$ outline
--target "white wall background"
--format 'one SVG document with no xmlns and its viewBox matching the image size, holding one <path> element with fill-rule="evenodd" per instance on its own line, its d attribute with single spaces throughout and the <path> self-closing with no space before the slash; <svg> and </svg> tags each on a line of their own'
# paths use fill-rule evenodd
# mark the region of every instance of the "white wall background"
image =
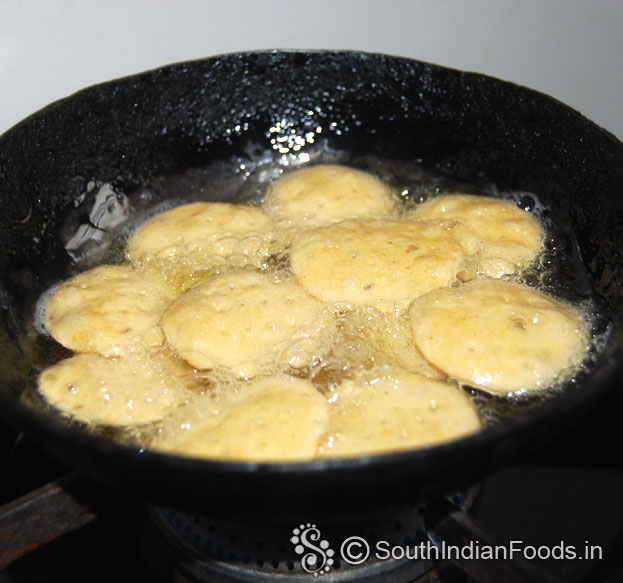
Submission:
<svg viewBox="0 0 623 583">
<path fill-rule="evenodd" d="M 277 48 L 357 49 L 411 57 L 461 69 L 476 71 L 529 86 L 560 99 L 623 139 L 623 0 L 195 0 L 0 0 L 0 133 L 45 104 L 91 84 L 177 61 L 241 50 Z"/>
</svg>

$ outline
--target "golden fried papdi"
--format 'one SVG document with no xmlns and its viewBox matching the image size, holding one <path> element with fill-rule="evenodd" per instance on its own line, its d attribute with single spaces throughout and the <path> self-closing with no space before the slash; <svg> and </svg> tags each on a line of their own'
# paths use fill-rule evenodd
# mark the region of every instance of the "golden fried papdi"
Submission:
<svg viewBox="0 0 623 583">
<path fill-rule="evenodd" d="M 291 252 L 291 266 L 298 280 L 313 295 L 326 302 L 346 302 L 355 305 L 368 305 L 383 310 L 390 310 L 397 306 L 403 310 L 416 298 L 438 288 L 448 286 L 454 279 L 463 259 L 462 247 L 437 224 L 409 221 L 360 220 L 342 222 L 304 232 L 293 241 Z"/>
<path fill-rule="evenodd" d="M 499 277 L 507 273 L 513 273 L 533 262 L 542 249 L 544 234 L 539 222 L 532 216 L 511 202 L 490 197 L 471 195 L 452 194 L 438 196 L 420 205 L 410 214 L 411 218 L 418 220 L 437 220 L 462 246 L 467 256 L 480 262 L 480 271 L 490 276 Z"/>
<path fill-rule="evenodd" d="M 118 357 L 126 355 L 144 342 L 151 343 L 153 337 L 157 343 L 162 338 L 156 325 L 169 299 L 167 287 L 152 274 L 147 274 L 126 265 L 103 265 L 79 274 L 66 281 L 52 294 L 47 303 L 45 324 L 48 331 L 59 343 L 72 350 L 84 352 L 93 352 L 106 356 Z"/>
<path fill-rule="evenodd" d="M 282 343 L 289 341 L 298 329 L 321 315 L 323 306 L 313 298 L 293 279 L 280 280 L 271 274 L 247 271 L 242 271 L 229 274 L 216 276 L 206 282 L 188 291 L 170 306 L 165 313 L 161 323 L 169 344 L 178 355 L 197 368 L 208 369 L 219 366 L 229 367 L 239 376 L 253 376 L 263 362 L 271 360 Z"/>
<path fill-rule="evenodd" d="M 254 461 L 283 461 L 306 460 L 315 456 L 320 437 L 327 427 L 328 413 L 328 403 L 309 381 L 281 375 L 263 378 L 259 377 L 245 384 L 238 393 L 232 393 L 213 402 L 208 402 L 184 415 L 184 411 L 176 418 L 183 420 L 179 425 L 182 429 L 170 429 L 156 445 L 174 453 L 218 459 Z"/>
<path fill-rule="evenodd" d="M 324 437 L 320 451 L 321 457 L 337 457 L 395 451 L 432 445 L 456 439 L 477 431 L 480 427 L 480 422 L 474 406 L 464 392 L 452 385 L 417 374 L 404 374 L 378 378 L 369 383 L 348 380 L 336 389 L 337 399 L 332 408 L 328 430 Z"/>
<path fill-rule="evenodd" d="M 148 262 L 156 260 L 170 260 L 187 256 L 193 257 L 207 266 L 224 263 L 231 257 L 241 256 L 235 265 L 240 267 L 246 264 L 256 266 L 262 263 L 273 249 L 274 233 L 275 228 L 269 217 L 256 207 L 217 202 L 196 202 L 176 207 L 158 214 L 139 227 L 127 243 L 126 252 L 132 263 Z"/>
<path fill-rule="evenodd" d="M 161 419 L 173 408 L 188 401 L 193 395 L 189 390 L 192 380 L 179 374 L 179 368 L 162 356 L 151 358 L 132 356 L 119 360 L 108 359 L 94 354 L 80 354 L 59 362 L 43 371 L 39 378 L 39 390 L 51 404 L 85 422 L 115 425 L 141 424 Z"/>
<path fill-rule="evenodd" d="M 371 174 L 348 167 L 336 165 L 318 165 L 293 172 L 279 179 L 271 186 L 266 195 L 264 207 L 269 215 L 279 221 L 287 221 L 296 226 L 313 227 L 324 225 L 345 219 L 364 218 L 386 218 L 397 210 L 397 198 L 385 184 Z"/>
<path fill-rule="evenodd" d="M 485 279 L 466 284 L 460 287 L 436 291 L 415 301 L 410 309 L 413 337 L 417 346 L 432 363 L 452 377 L 493 392 L 504 392 L 545 388 L 553 384 L 561 371 L 580 364 L 585 354 L 588 338 L 587 326 L 578 311 L 527 286 L 505 281 Z"/>
</svg>

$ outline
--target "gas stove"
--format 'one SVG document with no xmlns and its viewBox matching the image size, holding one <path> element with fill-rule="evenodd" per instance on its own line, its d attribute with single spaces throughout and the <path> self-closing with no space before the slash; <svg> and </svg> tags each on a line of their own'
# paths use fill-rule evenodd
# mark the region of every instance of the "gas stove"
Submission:
<svg viewBox="0 0 623 583">
<path fill-rule="evenodd" d="M 545 581 L 607 583 L 623 580 L 623 468 L 619 457 L 623 440 L 616 421 L 623 399 L 616 391 L 577 424 L 516 466 L 503 468 L 461 493 L 411 508 L 392 508 L 381 515 L 357 516 L 333 522 L 311 516 L 306 521 L 281 519 L 262 524 L 230 521 L 153 505 L 125 497 L 85 478 L 56 462 L 34 444 L 7 427 L 2 427 L 0 535 L 0 557 L 4 562 L 0 583 L 23 583 L 45 579 L 72 581 L 148 580 L 156 582 L 303 582 L 472 583 Z M 498 556 L 487 556 L 488 551 L 498 548 Z M 391 505 L 391 490 L 388 484 L 388 509 Z"/>
</svg>

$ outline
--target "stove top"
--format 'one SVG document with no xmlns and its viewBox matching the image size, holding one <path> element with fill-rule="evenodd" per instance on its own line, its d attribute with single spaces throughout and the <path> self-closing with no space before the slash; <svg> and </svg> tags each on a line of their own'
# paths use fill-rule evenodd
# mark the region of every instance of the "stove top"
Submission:
<svg viewBox="0 0 623 583">
<path fill-rule="evenodd" d="M 466 494 L 434 503 L 423 509 L 405 509 L 386 516 L 373 530 L 355 516 L 350 524 L 307 523 L 245 526 L 145 505 L 142 501 L 128 500 L 78 476 L 63 479 L 79 485 L 67 490 L 75 497 L 85 492 L 86 508 L 70 503 L 67 511 L 57 506 L 55 514 L 85 526 L 58 536 L 64 529 L 70 531 L 73 525 L 61 524 L 40 537 L 55 539 L 26 552 L 0 572 L 0 583 L 18 583 L 43 580 L 83 581 L 140 580 L 184 582 L 203 579 L 215 583 L 234 581 L 232 573 L 239 572 L 243 581 L 365 581 L 445 583 L 484 583 L 513 580 L 503 554 L 513 554 L 512 566 L 527 567 L 515 581 L 555 581 L 593 583 L 623 581 L 623 435 L 617 422 L 623 403 L 621 391 L 615 391 L 577 424 L 539 451 L 529 454 L 520 464 L 497 471 Z M 41 449 L 6 425 L 0 425 L 0 505 L 0 560 L 10 547 L 6 534 L 6 509 L 16 505 L 15 499 L 72 471 L 46 455 Z M 344 540 L 353 537 L 364 540 L 373 552 L 363 564 L 363 579 L 347 579 L 355 570 L 344 558 Z M 28 503 L 19 507 L 26 540 L 36 534 L 30 526 L 42 518 L 36 505 Z M 309 564 L 306 572 L 302 562 L 309 550 L 302 537 L 324 553 L 325 569 L 313 571 L 320 563 Z M 414 565 L 413 552 L 426 550 L 429 538 L 447 553 Z M 498 548 L 498 560 L 486 554 Z M 353 546 L 357 558 L 362 547 Z"/>
</svg>

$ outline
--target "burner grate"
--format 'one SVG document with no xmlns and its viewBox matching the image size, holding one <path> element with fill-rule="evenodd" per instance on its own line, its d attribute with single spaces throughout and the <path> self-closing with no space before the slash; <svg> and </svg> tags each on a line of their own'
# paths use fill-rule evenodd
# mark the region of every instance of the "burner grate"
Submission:
<svg viewBox="0 0 623 583">
<path fill-rule="evenodd" d="M 404 583 L 416 580 L 435 566 L 430 560 L 376 556 L 376 551 L 384 552 L 396 546 L 412 548 L 429 541 L 422 519 L 417 508 L 393 510 L 382 515 L 358 517 L 336 521 L 281 523 L 245 523 L 211 518 L 207 516 L 154 506 L 151 510 L 151 515 L 163 538 L 176 550 L 179 571 L 187 578 L 183 581 L 218 583 L 305 582 L 336 583 Z M 472 490 L 467 493 L 453 497 L 453 503 L 465 508 L 471 504 L 476 492 Z M 350 561 L 344 560 L 341 548 L 349 542 L 353 542 Z M 362 561 L 366 551 L 361 539 L 367 543 L 369 551 L 368 559 Z"/>
</svg>

